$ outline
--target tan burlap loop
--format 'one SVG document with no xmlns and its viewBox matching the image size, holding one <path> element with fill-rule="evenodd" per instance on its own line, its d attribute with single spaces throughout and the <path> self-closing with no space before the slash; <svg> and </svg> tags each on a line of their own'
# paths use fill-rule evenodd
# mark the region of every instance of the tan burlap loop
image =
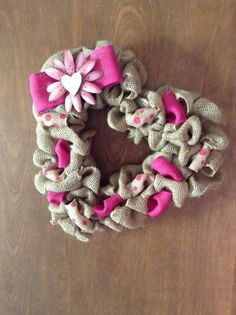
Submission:
<svg viewBox="0 0 236 315">
<path fill-rule="evenodd" d="M 204 141 L 211 149 L 223 151 L 224 150 L 228 147 L 229 142 L 228 138 L 221 128 L 221 127 L 215 124 L 208 121 L 206 121 L 203 125 L 204 133 L 202 137 L 202 141 Z"/>
<path fill-rule="evenodd" d="M 165 140 L 178 146 L 181 146 L 183 142 L 187 143 L 189 145 L 195 145 L 198 141 L 201 135 L 201 124 L 200 119 L 196 116 L 190 116 L 180 127 L 169 123 L 165 125 L 163 134 L 162 136 Z"/>
<path fill-rule="evenodd" d="M 205 164 L 201 171 L 204 175 L 212 177 L 216 174 L 222 164 L 224 160 L 224 154 L 218 151 L 212 150 L 209 155 Z"/>
<path fill-rule="evenodd" d="M 74 171 L 67 175 L 67 177 L 59 182 L 56 182 L 49 179 L 41 172 L 38 173 L 35 177 L 35 183 L 36 187 L 40 192 L 44 194 L 51 191 L 54 192 L 60 192 L 69 191 L 77 189 L 82 186 L 81 185 L 81 181 L 82 177 L 77 171 Z"/>
<path fill-rule="evenodd" d="M 124 228 L 133 229 L 140 227 L 145 225 L 147 219 L 146 215 L 141 214 L 136 211 L 134 211 L 126 206 L 121 206 L 123 207 L 118 206 L 112 211 L 111 215 L 111 219 L 118 224 L 124 227 Z"/>
<path fill-rule="evenodd" d="M 82 167 L 79 173 L 82 177 L 82 186 L 89 188 L 90 190 L 96 194 L 98 193 L 99 186 L 100 184 L 100 179 L 101 175 L 99 169 L 95 167 L 91 166 L 87 166 L 89 167 Z"/>
<path fill-rule="evenodd" d="M 124 228 L 123 227 L 123 226 L 115 222 L 111 217 L 107 217 L 106 219 L 100 220 L 101 223 L 110 229 L 117 232 L 122 232 Z"/>
<path fill-rule="evenodd" d="M 125 93 L 127 95 L 127 99 L 134 99 L 141 93 L 143 85 L 145 84 L 147 77 L 146 72 L 144 68 L 142 63 L 138 60 L 134 59 L 125 66 L 122 73 L 123 77 L 123 82 L 121 85 L 122 89 Z"/>
<path fill-rule="evenodd" d="M 116 130 L 120 132 L 124 132 L 128 130 L 128 126 L 126 122 L 125 116 L 124 114 L 120 112 L 118 108 L 113 108 L 108 112 L 108 116 L 107 118 L 108 124 L 111 128 Z"/>
<path fill-rule="evenodd" d="M 57 222 L 57 224 L 59 224 L 65 232 L 73 236 L 74 236 L 79 240 L 85 242 L 89 241 L 91 237 L 91 234 L 89 233 L 84 232 L 79 230 L 77 226 L 69 219 L 71 218 L 66 218 L 68 219 L 59 219 Z"/>
<path fill-rule="evenodd" d="M 56 156 L 54 156 L 38 148 L 37 148 L 34 153 L 33 156 L 33 163 L 38 167 L 42 167 L 44 165 L 48 165 L 55 166 L 57 162 Z"/>
<path fill-rule="evenodd" d="M 110 176 L 109 180 L 109 184 L 101 188 L 100 192 L 102 194 L 110 196 L 111 195 L 117 193 L 124 199 L 128 199 L 132 194 L 132 190 L 130 186 L 130 184 L 136 175 L 142 172 L 142 169 L 140 165 L 126 165 L 121 168 L 120 171 Z"/>
<path fill-rule="evenodd" d="M 222 177 L 220 173 L 214 174 L 216 175 L 212 177 L 206 176 L 202 173 L 201 172 L 196 174 L 195 174 L 188 179 L 188 188 L 189 194 L 187 194 L 191 197 L 199 197 L 203 195 L 209 188 L 213 188 L 222 181 Z"/>
</svg>

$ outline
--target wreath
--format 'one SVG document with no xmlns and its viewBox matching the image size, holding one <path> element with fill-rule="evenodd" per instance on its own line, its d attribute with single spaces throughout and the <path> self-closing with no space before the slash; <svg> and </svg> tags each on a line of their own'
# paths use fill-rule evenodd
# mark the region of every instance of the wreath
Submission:
<svg viewBox="0 0 236 315">
<path fill-rule="evenodd" d="M 109 228 L 119 232 L 125 229 L 133 229 L 144 225 L 148 217 L 156 218 L 172 205 L 180 208 L 187 197 L 200 197 L 211 187 L 220 182 L 222 176 L 219 170 L 224 158 L 224 152 L 228 144 L 227 137 L 219 126 L 222 120 L 222 114 L 217 105 L 196 93 L 178 89 L 168 85 L 162 87 L 155 91 L 144 88 L 147 76 L 144 66 L 131 50 L 123 51 L 106 41 L 99 41 L 93 50 L 84 47 L 58 52 L 48 59 L 39 73 L 32 73 L 29 78 L 30 90 L 33 101 L 33 112 L 36 122 L 37 148 L 33 156 L 33 162 L 40 169 L 35 178 L 35 185 L 38 191 L 48 197 L 52 225 L 60 225 L 64 231 L 83 241 L 88 241 L 94 232 Z M 102 110 L 105 106 L 109 107 L 107 119 L 109 126 L 119 132 L 127 132 L 129 138 L 137 145 L 144 137 L 153 153 L 145 158 L 141 165 L 126 165 L 121 167 L 120 171 L 110 176 L 108 184 L 100 187 L 101 174 L 94 158 L 90 153 L 94 131 L 86 128 L 88 109 Z"/>
</svg>

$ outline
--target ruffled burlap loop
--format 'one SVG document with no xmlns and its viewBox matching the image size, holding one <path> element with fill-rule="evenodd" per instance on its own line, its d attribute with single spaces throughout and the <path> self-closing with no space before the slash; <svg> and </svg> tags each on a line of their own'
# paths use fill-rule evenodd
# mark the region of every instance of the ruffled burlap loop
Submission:
<svg viewBox="0 0 236 315">
<path fill-rule="evenodd" d="M 81 205 L 81 206 L 85 207 L 84 211 L 86 210 L 87 212 L 85 213 L 90 213 L 90 209 L 92 205 L 96 202 L 96 195 L 93 191 L 86 187 L 80 187 L 80 188 L 69 192 L 66 196 L 66 203 L 70 203 L 74 199 L 78 200 L 78 201 Z M 89 218 L 92 216 L 90 215 L 87 217 Z M 94 214 L 94 212 L 91 213 Z"/>
<path fill-rule="evenodd" d="M 181 167 L 183 167 L 190 163 L 191 160 L 193 155 L 197 153 L 201 148 L 201 144 L 199 144 L 199 143 L 193 146 L 191 146 L 185 143 L 183 143 L 179 149 L 178 156 L 177 155 L 178 162 Z"/>
<path fill-rule="evenodd" d="M 68 219 L 59 219 L 57 222 L 58 226 L 59 224 L 63 230 L 67 233 L 71 235 L 76 237 L 79 240 L 85 242 L 89 241 L 91 237 L 91 234 L 89 233 L 84 232 L 78 229 L 78 227 L 69 219 L 71 218 L 66 218 Z"/>
<path fill-rule="evenodd" d="M 224 150 L 227 148 L 229 143 L 228 138 L 221 128 L 213 123 L 212 123 L 208 121 L 203 124 L 204 134 L 202 137 L 202 141 L 204 141 L 210 148 L 211 149 L 223 151 Z"/>
<path fill-rule="evenodd" d="M 35 181 L 36 179 L 35 184 L 39 191 L 43 191 L 42 193 L 44 194 L 51 191 L 54 192 L 60 192 L 69 191 L 77 189 L 82 186 L 81 185 L 81 179 L 82 179 L 81 175 L 79 175 L 77 171 L 74 171 L 67 175 L 64 180 L 63 180 L 59 182 L 52 181 L 48 179 L 40 172 L 38 173 L 38 177 L 36 174 Z"/>
<path fill-rule="evenodd" d="M 114 173 L 109 179 L 109 184 L 104 187 L 102 187 L 100 191 L 101 193 L 109 196 L 113 194 L 117 193 L 124 199 L 130 198 L 128 197 L 132 195 L 132 190 L 130 186 L 131 183 L 135 176 L 141 172 L 142 172 L 142 169 L 140 165 L 126 165 L 121 168 L 120 172 Z"/>
<path fill-rule="evenodd" d="M 170 124 L 166 124 L 163 134 L 163 138 L 167 141 L 176 145 L 179 146 L 184 142 L 191 146 L 196 144 L 198 142 L 201 135 L 201 124 L 200 119 L 196 116 L 190 116 L 180 127 Z"/>
<path fill-rule="evenodd" d="M 120 132 L 124 132 L 128 130 L 128 126 L 126 122 L 125 116 L 124 114 L 120 112 L 118 108 L 112 108 L 108 113 L 108 124 L 111 128 Z"/>
<path fill-rule="evenodd" d="M 111 219 L 118 224 L 124 227 L 124 228 L 133 229 L 143 226 L 144 226 L 147 220 L 146 216 L 143 214 L 138 213 L 137 211 L 133 211 L 133 210 L 125 206 L 121 207 L 117 206 L 112 212 L 111 215 Z"/>
<path fill-rule="evenodd" d="M 88 188 L 96 194 L 98 193 L 98 189 L 99 189 L 101 175 L 99 169 L 95 167 L 91 166 L 87 167 L 84 167 L 80 170 L 79 174 L 80 173 L 82 177 L 82 184 L 83 186 Z"/>
<path fill-rule="evenodd" d="M 185 200 L 188 193 L 188 187 L 187 182 L 183 180 L 184 181 L 179 182 L 166 178 L 163 177 L 157 174 L 155 177 L 154 182 L 154 187 L 155 191 L 160 191 L 164 188 L 166 188 L 170 191 L 172 192 L 173 202 L 176 207 L 181 207 L 183 204 L 184 200 Z"/>
<path fill-rule="evenodd" d="M 139 195 L 135 197 L 133 196 L 129 197 L 126 202 L 125 206 L 129 207 L 131 209 L 136 211 L 141 214 L 146 215 L 147 215 L 147 196 L 141 195 Z"/>
<path fill-rule="evenodd" d="M 147 77 L 147 75 L 142 63 L 138 60 L 134 59 L 125 66 L 122 73 L 123 77 L 123 82 L 121 85 L 122 89 L 126 94 L 127 92 L 127 99 L 131 99 L 132 100 L 136 98 L 142 90 L 142 88 L 146 81 Z"/>
<path fill-rule="evenodd" d="M 220 123 L 222 122 L 222 118 L 223 116 L 221 111 L 218 106 L 214 103 L 205 98 L 201 97 L 194 102 L 192 112 L 197 115 L 205 118 L 206 119 L 216 123 Z"/>
<path fill-rule="evenodd" d="M 42 166 L 47 164 L 53 166 L 57 164 L 57 161 L 56 156 L 50 154 L 38 148 L 37 148 L 33 155 L 33 163 L 38 167 L 42 167 Z"/>
<path fill-rule="evenodd" d="M 202 173 L 198 173 L 191 176 L 189 177 L 188 182 L 188 191 L 189 191 L 188 195 L 191 197 L 199 197 L 203 195 L 209 188 L 213 188 L 222 181 L 222 177 L 220 173 L 214 174 L 216 175 L 212 177 L 206 176 Z"/>
</svg>

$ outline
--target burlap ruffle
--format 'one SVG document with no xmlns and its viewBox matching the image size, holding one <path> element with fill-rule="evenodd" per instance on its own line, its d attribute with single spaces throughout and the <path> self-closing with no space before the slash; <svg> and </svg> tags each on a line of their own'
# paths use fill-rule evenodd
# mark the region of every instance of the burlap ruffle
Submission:
<svg viewBox="0 0 236 315">
<path fill-rule="evenodd" d="M 60 225 L 64 231 L 74 236 L 81 241 L 88 241 L 94 232 L 108 228 L 117 231 L 121 231 L 125 228 L 132 229 L 144 225 L 147 217 L 147 201 L 149 197 L 165 188 L 172 192 L 173 199 L 172 203 L 177 207 L 181 207 L 187 197 L 198 197 L 205 193 L 207 189 L 213 186 L 220 181 L 221 175 L 218 171 L 224 158 L 224 152 L 228 143 L 228 139 L 219 126 L 222 118 L 222 114 L 217 105 L 202 97 L 198 94 L 174 88 L 170 86 L 164 86 L 156 91 L 151 91 L 144 88 L 147 77 L 143 64 L 135 56 L 132 51 L 123 51 L 116 47 L 117 57 L 121 68 L 123 83 L 110 89 L 104 90 L 102 94 L 97 96 L 97 102 L 93 109 L 100 109 L 107 105 L 111 108 L 108 113 L 108 123 L 110 127 L 120 132 L 128 132 L 128 137 L 138 144 L 143 138 L 147 139 L 150 149 L 155 151 L 146 158 L 141 165 L 127 165 L 122 167 L 120 171 L 110 176 L 108 185 L 100 187 L 100 172 L 96 165 L 94 158 L 90 154 L 92 141 L 95 131 L 86 129 L 88 103 L 84 105 L 84 109 L 80 114 L 73 110 L 69 113 L 65 112 L 64 104 L 58 106 L 47 112 L 51 114 L 55 123 L 51 125 L 42 125 L 43 115 L 38 115 L 33 104 L 33 113 L 37 122 L 36 134 L 38 147 L 35 152 L 33 158 L 34 164 L 41 169 L 35 177 L 35 185 L 39 192 L 43 194 L 50 192 L 66 192 L 65 200 L 58 206 L 50 203 L 51 223 Z M 181 125 L 166 124 L 162 95 L 168 88 L 172 90 L 185 108 L 188 119 Z M 58 182 L 53 181 L 46 177 L 43 171 L 45 169 L 54 169 L 58 166 L 55 151 L 55 144 L 58 139 L 64 139 L 70 142 L 70 163 L 63 171 L 62 181 Z M 173 162 L 179 169 L 184 177 L 183 181 L 179 182 L 163 177 L 151 169 L 150 164 L 157 156 L 162 156 Z M 108 218 L 101 220 L 97 218 L 93 210 L 93 205 L 103 199 L 116 193 L 119 194 L 125 201 L 115 208 Z M 204 166 L 196 173 L 189 168 L 192 158 L 204 145 L 208 146 L 210 153 Z M 74 200 L 77 202 L 78 208 L 82 210 L 81 220 L 89 220 L 90 224 L 79 228 L 70 218 L 65 207 Z M 143 185 L 143 189 L 137 195 L 133 194 L 131 183 L 138 174 L 148 174 L 152 177 L 152 181 Z M 55 58 L 62 60 L 63 52 L 59 52 L 47 60 L 43 67 L 42 71 L 52 66 L 52 62 Z M 81 50 L 87 55 L 92 51 L 87 48 L 71 49 L 74 54 Z M 95 47 L 106 45 L 108 41 L 99 41 Z M 66 118 L 61 120 L 61 114 Z"/>
</svg>

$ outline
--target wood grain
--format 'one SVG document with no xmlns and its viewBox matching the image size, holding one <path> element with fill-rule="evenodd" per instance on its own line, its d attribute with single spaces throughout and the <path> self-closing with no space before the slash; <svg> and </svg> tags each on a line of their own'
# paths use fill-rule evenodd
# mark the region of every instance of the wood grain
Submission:
<svg viewBox="0 0 236 315">
<path fill-rule="evenodd" d="M 236 157 L 234 150 L 236 131 L 235 79 L 236 75 L 236 2 L 232 0 L 160 0 L 126 0 L 78 0 L 0 0 L 0 142 L 1 162 L 0 191 L 0 314 L 5 315 L 210 315 L 236 315 L 236 267 L 235 262 L 236 232 L 235 228 L 236 216 L 235 183 Z M 97 234 L 88 245 L 81 243 L 63 233 L 59 228 L 50 226 L 46 200 L 34 188 L 32 179 L 37 170 L 32 164 L 32 155 L 36 147 L 35 122 L 31 113 L 31 101 L 28 89 L 28 73 L 39 70 L 46 58 L 56 51 L 69 47 L 89 45 L 102 38 L 111 39 L 116 45 L 133 50 L 144 63 L 148 73 L 148 87 L 154 89 L 168 82 L 181 88 L 198 91 L 220 105 L 225 113 L 226 129 L 231 138 L 231 145 L 225 165 L 225 181 L 221 187 L 198 200 L 188 200 L 181 210 L 172 209 L 158 219 L 151 222 L 147 228 L 121 234 L 110 232 Z M 136 147 L 122 135 L 110 130 L 107 125 L 105 111 L 91 114 L 90 126 L 97 129 L 93 152 L 102 171 L 103 179 L 127 162 L 140 162 L 148 152 L 147 144 Z"/>
</svg>

